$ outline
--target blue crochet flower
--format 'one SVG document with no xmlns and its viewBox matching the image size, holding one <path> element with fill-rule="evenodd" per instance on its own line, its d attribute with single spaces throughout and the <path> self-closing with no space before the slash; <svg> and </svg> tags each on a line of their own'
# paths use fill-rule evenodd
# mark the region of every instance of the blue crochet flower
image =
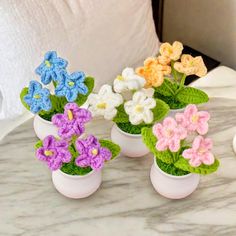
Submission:
<svg viewBox="0 0 236 236">
<path fill-rule="evenodd" d="M 64 70 L 67 66 L 68 62 L 65 60 L 59 57 L 57 57 L 57 53 L 54 51 L 48 51 L 44 56 L 44 61 L 37 67 L 35 71 L 41 78 L 41 82 L 46 85 L 50 83 L 53 79 L 53 81 L 57 81 L 60 75 L 61 70 Z"/>
<path fill-rule="evenodd" d="M 42 110 L 47 111 L 49 111 L 50 110 L 52 106 L 50 98 L 49 99 L 50 94 L 49 90 L 45 88 L 42 88 L 42 86 L 39 82 L 32 80 L 34 81 L 30 81 L 29 87 L 28 90 L 28 94 L 25 95 L 23 99 L 29 105 L 30 109 L 31 112 L 36 113 Z"/>
<path fill-rule="evenodd" d="M 67 101 L 72 102 L 76 100 L 79 93 L 85 95 L 88 93 L 88 89 L 86 85 L 84 84 L 85 78 L 85 74 L 82 72 L 75 72 L 70 75 L 65 72 L 67 71 L 63 71 L 61 74 L 61 76 L 60 80 L 59 80 L 56 88 L 55 89 L 55 94 L 58 96 L 65 96 L 67 100 Z"/>
</svg>

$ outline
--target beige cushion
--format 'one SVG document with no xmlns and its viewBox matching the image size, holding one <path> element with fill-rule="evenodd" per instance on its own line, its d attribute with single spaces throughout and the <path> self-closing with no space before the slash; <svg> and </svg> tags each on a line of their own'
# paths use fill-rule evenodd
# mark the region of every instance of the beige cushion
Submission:
<svg viewBox="0 0 236 236">
<path fill-rule="evenodd" d="M 18 98 L 20 91 L 23 86 L 27 85 L 29 80 L 38 78 L 34 73 L 34 69 L 39 65 L 45 52 L 49 50 L 56 50 L 59 56 L 66 58 L 69 62 L 69 71 L 82 70 L 87 74 L 95 77 L 97 89 L 102 83 L 111 83 L 115 76 L 120 73 L 125 66 L 134 66 L 139 64 L 148 56 L 154 55 L 158 50 L 158 40 L 155 33 L 150 0 L 54 0 L 43 0 L 37 1 L 31 0 L 17 1 L 1 0 L 0 19 L 0 92 L 3 99 L 0 114 L 0 119 L 12 117 L 22 113 L 23 109 Z"/>
</svg>

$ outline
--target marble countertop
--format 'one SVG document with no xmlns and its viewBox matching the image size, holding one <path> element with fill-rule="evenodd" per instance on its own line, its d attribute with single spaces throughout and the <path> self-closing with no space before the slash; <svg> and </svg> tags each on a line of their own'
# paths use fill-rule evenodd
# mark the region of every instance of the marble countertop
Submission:
<svg viewBox="0 0 236 236">
<path fill-rule="evenodd" d="M 89 198 L 80 200 L 74 200 L 66 198 L 59 194 L 52 185 L 50 172 L 44 164 L 35 159 L 33 145 L 37 141 L 32 126 L 32 119 L 17 128 L 5 137 L 0 144 L 0 235 L 7 236 L 19 235 L 28 236 L 34 235 L 41 236 L 74 236 L 88 236 L 92 235 L 103 236 L 110 235 L 133 236 L 172 235 L 176 236 L 211 235 L 236 235 L 236 157 L 232 149 L 232 139 L 236 131 L 236 100 L 216 98 L 203 106 L 211 112 L 212 117 L 209 136 L 213 138 L 215 143 L 214 152 L 220 158 L 221 166 L 218 172 L 201 178 L 200 184 L 197 190 L 186 199 L 178 200 L 170 200 L 161 196 L 154 191 L 149 179 L 149 172 L 153 161 L 151 154 L 138 159 L 134 159 L 121 156 L 107 165 L 103 172 L 103 182 L 99 190 Z M 101 120 L 95 120 L 88 128 L 88 133 L 92 132 L 100 137 L 109 138 L 111 124 Z"/>
</svg>

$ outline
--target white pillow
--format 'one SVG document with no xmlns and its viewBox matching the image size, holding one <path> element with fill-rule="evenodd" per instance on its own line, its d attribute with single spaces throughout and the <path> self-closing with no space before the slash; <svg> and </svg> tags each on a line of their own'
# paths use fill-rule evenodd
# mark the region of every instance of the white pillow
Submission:
<svg viewBox="0 0 236 236">
<path fill-rule="evenodd" d="M 29 80 L 38 78 L 34 72 L 35 68 L 39 65 L 43 58 L 44 53 L 50 50 L 56 50 L 59 56 L 69 61 L 68 69 L 70 73 L 79 69 L 96 78 L 96 89 L 105 83 L 111 83 L 115 76 L 120 73 L 124 67 L 130 67 L 139 65 L 146 57 L 151 56 L 157 53 L 159 45 L 158 39 L 155 32 L 151 4 L 151 0 L 105 0 L 101 1 L 87 0 L 62 1 L 53 0 L 49 1 L 5 1 L 1 2 L 0 15 L 0 92 L 3 99 L 0 114 L 0 119 L 9 118 L 16 116 L 23 112 L 23 108 L 18 97 L 22 87 L 28 85 Z"/>
</svg>

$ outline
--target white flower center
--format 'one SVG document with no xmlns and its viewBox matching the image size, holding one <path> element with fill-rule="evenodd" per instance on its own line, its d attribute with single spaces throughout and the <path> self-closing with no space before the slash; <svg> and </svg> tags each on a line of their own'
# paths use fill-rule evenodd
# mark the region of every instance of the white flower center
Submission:
<svg viewBox="0 0 236 236">
<path fill-rule="evenodd" d="M 120 75 L 119 75 L 115 78 L 120 81 L 124 81 L 124 77 Z"/>
<path fill-rule="evenodd" d="M 144 109 L 144 107 L 139 104 L 135 106 L 135 112 L 140 113 L 142 113 Z"/>
<path fill-rule="evenodd" d="M 97 106 L 98 109 L 106 109 L 107 105 L 105 102 L 101 102 L 103 103 L 98 103 Z"/>
</svg>

